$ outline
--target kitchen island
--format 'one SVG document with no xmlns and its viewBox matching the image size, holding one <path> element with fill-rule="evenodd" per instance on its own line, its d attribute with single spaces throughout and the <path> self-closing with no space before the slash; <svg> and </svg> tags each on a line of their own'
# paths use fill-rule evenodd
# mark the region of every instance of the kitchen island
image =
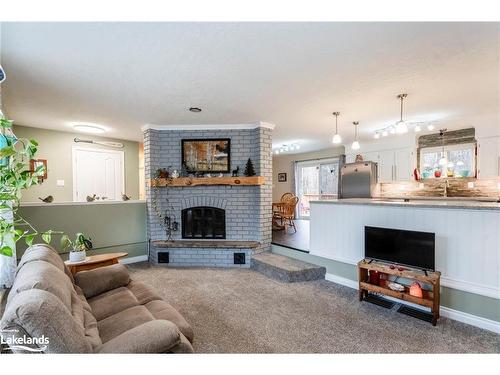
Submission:
<svg viewBox="0 0 500 375">
<path fill-rule="evenodd" d="M 400 199 L 340 199 L 311 202 L 310 231 L 310 254 L 321 257 L 353 265 L 364 258 L 364 226 L 371 226 L 436 233 L 436 248 L 435 261 L 436 269 L 442 272 L 442 285 L 451 288 L 498 299 L 500 298 L 500 203 L 468 200 L 429 200 L 411 199 L 407 201 Z"/>
</svg>

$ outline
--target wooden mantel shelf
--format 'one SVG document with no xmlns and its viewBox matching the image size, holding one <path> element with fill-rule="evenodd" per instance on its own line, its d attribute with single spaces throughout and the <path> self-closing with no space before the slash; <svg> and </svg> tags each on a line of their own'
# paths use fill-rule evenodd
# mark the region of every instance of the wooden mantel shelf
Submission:
<svg viewBox="0 0 500 375">
<path fill-rule="evenodd" d="M 159 178 L 150 180 L 150 186 L 155 187 L 166 187 L 164 186 L 181 187 L 199 186 L 208 185 L 229 185 L 233 186 L 244 185 L 244 186 L 261 185 L 265 184 L 265 177 L 261 176 L 257 176 L 247 177 L 243 176 L 241 177 L 204 177 L 200 178 L 182 177 L 174 179 L 169 179 Z"/>
</svg>

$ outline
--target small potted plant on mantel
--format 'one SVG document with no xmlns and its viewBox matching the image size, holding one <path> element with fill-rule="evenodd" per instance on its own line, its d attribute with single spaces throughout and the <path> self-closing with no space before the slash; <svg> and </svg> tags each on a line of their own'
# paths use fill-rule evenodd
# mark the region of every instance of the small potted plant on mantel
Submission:
<svg viewBox="0 0 500 375">
<path fill-rule="evenodd" d="M 68 235 L 63 235 L 61 239 L 61 245 L 62 249 L 70 248 L 69 257 L 69 262 L 75 263 L 85 261 L 86 257 L 86 251 L 91 250 L 93 246 L 90 238 L 87 238 L 85 234 L 81 233 L 77 233 L 74 240 L 71 240 Z"/>
</svg>

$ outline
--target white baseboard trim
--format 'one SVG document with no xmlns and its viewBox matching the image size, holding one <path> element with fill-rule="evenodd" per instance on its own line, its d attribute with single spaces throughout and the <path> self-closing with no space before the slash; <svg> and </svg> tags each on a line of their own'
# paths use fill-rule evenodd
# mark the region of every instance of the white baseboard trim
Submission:
<svg viewBox="0 0 500 375">
<path fill-rule="evenodd" d="M 441 316 L 467 324 L 500 334 L 500 322 L 495 321 L 456 310 L 447 307 L 441 306 L 440 311 Z M 356 290 L 358 290 L 358 282 L 337 275 L 327 273 L 324 279 Z M 386 297 L 387 299 L 412 306 L 416 305 L 388 297 Z"/>
<path fill-rule="evenodd" d="M 356 281 L 332 274 L 328 273 L 326 273 L 325 278 L 328 282 L 329 281 L 358 290 L 358 282 Z"/>
<path fill-rule="evenodd" d="M 500 334 L 500 322 L 495 321 L 456 310 L 441 306 L 440 309 L 440 315 L 444 317 L 474 326 Z"/>
<path fill-rule="evenodd" d="M 131 257 L 120 259 L 119 262 L 123 264 L 130 264 L 139 262 L 148 261 L 148 256 L 146 255 L 141 255 L 139 256 Z"/>
</svg>

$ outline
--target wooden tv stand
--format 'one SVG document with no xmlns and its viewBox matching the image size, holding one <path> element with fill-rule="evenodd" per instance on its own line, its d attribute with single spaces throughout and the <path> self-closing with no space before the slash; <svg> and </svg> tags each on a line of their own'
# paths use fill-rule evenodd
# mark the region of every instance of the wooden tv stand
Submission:
<svg viewBox="0 0 500 375">
<path fill-rule="evenodd" d="M 368 296 L 368 292 L 372 292 L 392 297 L 430 308 L 433 316 L 432 323 L 435 326 L 439 317 L 440 301 L 440 279 L 441 273 L 437 271 L 427 271 L 427 276 L 423 271 L 409 268 L 405 266 L 403 271 L 399 271 L 397 268 L 391 269 L 389 264 L 375 261 L 361 260 L 358 264 L 359 288 L 359 300 L 361 301 Z M 423 290 L 423 294 L 422 298 L 410 295 L 409 291 L 409 287 L 405 286 L 405 290 L 400 292 L 391 289 L 387 286 L 388 280 L 380 280 L 380 285 L 370 284 L 369 271 L 376 271 L 389 275 L 393 275 L 408 279 L 414 280 L 431 286 L 431 290 Z"/>
</svg>

